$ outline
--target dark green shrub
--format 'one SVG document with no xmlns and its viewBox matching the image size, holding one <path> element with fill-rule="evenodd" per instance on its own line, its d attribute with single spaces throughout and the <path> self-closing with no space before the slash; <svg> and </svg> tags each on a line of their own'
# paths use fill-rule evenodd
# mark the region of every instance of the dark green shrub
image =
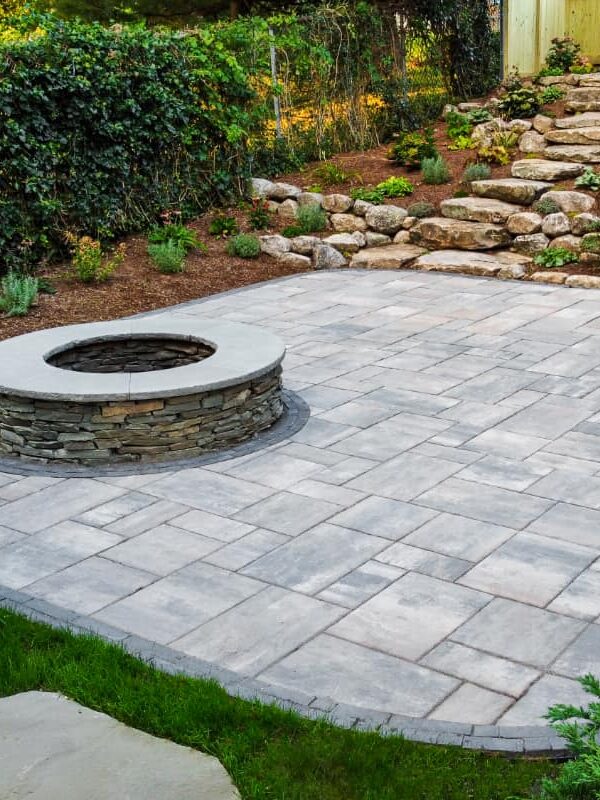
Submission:
<svg viewBox="0 0 600 800">
<path fill-rule="evenodd" d="M 7 275 L 0 281 L 0 311 L 4 312 L 7 316 L 23 316 L 27 314 L 30 308 L 35 303 L 39 290 L 39 283 L 37 279 L 28 275 L 24 275 L 10 270 Z"/>
<path fill-rule="evenodd" d="M 248 212 L 248 219 L 251 230 L 263 230 L 268 227 L 271 218 L 271 214 L 268 201 L 262 198 L 253 198 L 250 209 Z"/>
<path fill-rule="evenodd" d="M 237 234 L 239 230 L 238 224 L 235 218 L 223 214 L 219 214 L 214 217 L 209 225 L 208 231 L 210 235 L 220 238 L 226 238 L 229 236 Z"/>
<path fill-rule="evenodd" d="M 488 110 L 484 108 L 475 109 L 467 113 L 467 115 L 470 121 L 473 126 L 485 123 L 490 121 L 493 119 L 493 115 Z"/>
<path fill-rule="evenodd" d="M 433 204 L 425 201 L 421 201 L 412 204 L 406 209 L 409 217 L 424 218 L 435 216 L 435 208 Z"/>
<path fill-rule="evenodd" d="M 184 272 L 185 266 L 186 249 L 183 245 L 171 239 L 162 242 L 148 245 L 147 251 L 149 256 L 159 271 L 165 274 L 172 274 Z"/>
<path fill-rule="evenodd" d="M 449 138 L 453 140 L 463 137 L 469 138 L 471 134 L 474 124 L 469 115 L 458 112 L 451 112 L 446 115 L 447 134 Z"/>
<path fill-rule="evenodd" d="M 196 232 L 182 224 L 168 224 L 153 229 L 149 235 L 149 242 L 153 244 L 159 244 L 171 242 L 183 248 L 186 253 L 196 248 L 205 249 Z"/>
<path fill-rule="evenodd" d="M 377 205 L 383 203 L 385 199 L 385 195 L 382 190 L 375 188 L 360 187 L 351 191 L 351 197 L 355 200 L 362 200 Z"/>
<path fill-rule="evenodd" d="M 558 268 L 578 261 L 577 254 L 563 247 L 549 247 L 536 255 L 533 262 L 538 266 L 542 266 L 546 268 Z"/>
<path fill-rule="evenodd" d="M 185 218 L 237 189 L 237 177 L 250 171 L 240 148 L 246 117 L 243 106 L 250 93 L 243 71 L 221 46 L 216 45 L 210 32 L 200 31 L 188 36 L 133 27 L 116 29 L 31 15 L 33 23 L 43 27 L 44 34 L 0 46 L 0 264 L 14 267 L 66 254 L 64 230 L 100 240 L 147 226 L 147 219 L 157 219 L 165 209 L 179 209 Z"/>
<path fill-rule="evenodd" d="M 422 132 L 417 131 L 409 132 L 402 132 L 398 134 L 397 139 L 390 149 L 387 157 L 395 163 L 413 169 L 419 168 L 424 158 L 433 158 L 437 155 L 437 151 L 433 137 L 433 132 L 429 129 Z"/>
<path fill-rule="evenodd" d="M 327 224 L 327 215 L 323 208 L 318 203 L 311 203 L 299 208 L 297 214 L 297 225 L 302 228 L 303 232 L 307 234 L 324 230 Z"/>
<path fill-rule="evenodd" d="M 229 255 L 247 259 L 256 258 L 261 254 L 261 246 L 259 238 L 252 234 L 238 234 L 230 239 L 227 243 L 226 250 Z"/>
<path fill-rule="evenodd" d="M 532 210 L 544 216 L 560 212 L 560 208 L 556 202 L 550 198 L 543 197 L 536 201 L 533 205 Z"/>
<path fill-rule="evenodd" d="M 548 67 L 562 70 L 563 73 L 568 71 L 575 62 L 582 47 L 570 37 L 557 37 L 552 40 L 551 46 L 546 57 L 546 63 Z"/>
<path fill-rule="evenodd" d="M 433 158 L 425 158 L 422 162 L 421 167 L 423 175 L 423 179 L 426 184 L 434 185 L 438 185 L 449 182 L 452 178 L 448 165 L 444 159 L 439 155 Z"/>
<path fill-rule="evenodd" d="M 491 175 L 491 167 L 486 163 L 474 163 L 466 166 L 462 178 L 463 181 L 468 183 L 476 181 L 488 179 Z"/>
<path fill-rule="evenodd" d="M 542 105 L 548 105 L 559 101 L 563 99 L 565 95 L 565 93 L 562 89 L 557 86 L 552 85 L 546 87 L 541 91 L 540 96 L 540 100 Z"/>
<path fill-rule="evenodd" d="M 553 67 L 545 66 L 539 71 L 535 77 L 536 82 L 543 77 L 558 77 L 563 75 L 564 71 L 559 67 Z"/>
</svg>

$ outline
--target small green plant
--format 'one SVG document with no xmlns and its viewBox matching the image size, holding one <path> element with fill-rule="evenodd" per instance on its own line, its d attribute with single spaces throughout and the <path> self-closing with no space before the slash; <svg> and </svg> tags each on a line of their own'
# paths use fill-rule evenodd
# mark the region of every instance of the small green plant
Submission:
<svg viewBox="0 0 600 800">
<path fill-rule="evenodd" d="M 317 183 L 312 183 L 307 189 L 307 191 L 315 193 L 322 193 L 323 191 L 323 187 L 322 185 Z"/>
<path fill-rule="evenodd" d="M 362 183 L 362 177 L 358 171 L 354 170 L 345 170 L 334 162 L 328 161 L 322 163 L 313 170 L 313 174 L 320 182 L 321 186 L 329 187 L 346 183 Z"/>
<path fill-rule="evenodd" d="M 421 166 L 424 183 L 432 185 L 439 185 L 451 181 L 451 173 L 448 165 L 442 157 L 438 155 L 437 157 L 423 159 Z"/>
<path fill-rule="evenodd" d="M 263 230 L 267 228 L 270 222 L 271 214 L 268 201 L 263 198 L 253 198 L 251 202 L 251 206 L 248 212 L 248 219 L 251 230 Z"/>
<path fill-rule="evenodd" d="M 147 250 L 149 256 L 158 270 L 164 274 L 174 274 L 183 272 L 185 268 L 186 249 L 182 244 L 172 239 L 168 239 L 162 242 L 149 244 Z"/>
<path fill-rule="evenodd" d="M 125 256 L 125 244 L 120 244 L 110 257 L 103 253 L 100 242 L 88 236 L 79 237 L 68 232 L 65 237 L 71 248 L 72 254 L 72 267 L 78 279 L 85 283 L 101 283 L 107 281 L 116 270 L 123 263 Z"/>
<path fill-rule="evenodd" d="M 183 248 L 186 253 L 196 248 L 204 248 L 198 237 L 196 232 L 184 225 L 180 224 L 167 224 L 162 226 L 156 227 L 150 232 L 148 239 L 151 244 L 162 244 L 170 241 Z"/>
<path fill-rule="evenodd" d="M 552 40 L 550 48 L 546 57 L 546 63 L 548 67 L 561 69 L 563 73 L 567 72 L 576 61 L 581 48 L 579 44 L 571 37 L 556 37 Z"/>
<path fill-rule="evenodd" d="M 39 290 L 39 283 L 38 279 L 31 276 L 22 274 L 11 270 L 7 275 L 3 277 L 0 283 L 0 311 L 2 311 L 8 316 L 23 316 L 27 314 L 30 308 L 35 303 Z"/>
<path fill-rule="evenodd" d="M 560 211 L 560 207 L 558 205 L 554 200 L 550 198 L 543 197 L 534 203 L 533 207 L 532 207 L 534 211 L 543 216 L 548 216 L 546 215 L 557 213 Z"/>
<path fill-rule="evenodd" d="M 554 67 L 544 66 L 537 74 L 535 77 L 536 82 L 541 78 L 546 77 L 558 77 L 564 74 L 563 70 L 559 67 Z"/>
<path fill-rule="evenodd" d="M 465 198 L 470 196 L 468 191 L 462 190 L 458 190 L 453 193 L 453 198 L 460 199 Z"/>
<path fill-rule="evenodd" d="M 600 733 L 600 681 L 589 673 L 578 680 L 593 700 L 586 708 L 562 704 L 551 707 L 546 715 L 552 726 L 567 742 L 568 749 L 575 756 L 562 766 L 557 776 L 552 778 L 543 778 L 539 796 L 541 800 L 597 800 L 600 796 L 600 743 L 598 738 Z"/>
<path fill-rule="evenodd" d="M 500 101 L 498 108 L 503 117 L 510 120 L 515 119 L 526 119 L 534 116 L 539 112 L 541 105 L 540 95 L 534 88 L 523 87 L 507 91 L 500 97 Z"/>
<path fill-rule="evenodd" d="M 378 205 L 384 202 L 385 198 L 384 192 L 376 188 L 361 187 L 352 190 L 350 194 L 353 200 L 360 200 L 371 203 L 375 205 Z"/>
<path fill-rule="evenodd" d="M 586 188 L 595 192 L 600 190 L 600 174 L 596 172 L 593 168 L 589 167 L 585 169 L 584 173 L 575 180 L 575 186 L 582 188 Z"/>
<path fill-rule="evenodd" d="M 239 232 L 239 228 L 236 219 L 233 217 L 220 214 L 214 217 L 211 222 L 208 230 L 209 234 L 218 238 L 226 238 L 236 234 Z"/>
<path fill-rule="evenodd" d="M 553 85 L 544 88 L 540 94 L 540 100 L 542 105 L 549 105 L 564 99 L 565 93 L 560 87 Z"/>
<path fill-rule="evenodd" d="M 437 155 L 437 151 L 431 129 L 427 129 L 422 132 L 417 131 L 409 132 L 402 132 L 398 134 L 397 139 L 388 152 L 388 158 L 398 165 L 404 166 L 410 169 L 418 169 L 421 163 L 424 158 L 433 158 Z"/>
<path fill-rule="evenodd" d="M 589 220 L 585 225 L 584 229 L 585 233 L 591 233 L 600 232 L 600 218 L 595 220 Z"/>
<path fill-rule="evenodd" d="M 261 246 L 259 238 L 255 235 L 251 234 L 238 234 L 230 239 L 227 243 L 226 248 L 228 255 L 247 259 L 256 258 L 261 254 Z"/>
<path fill-rule="evenodd" d="M 586 234 L 582 242 L 582 250 L 589 253 L 600 254 L 600 234 L 596 233 L 592 233 L 590 234 Z"/>
<path fill-rule="evenodd" d="M 460 137 L 469 138 L 471 134 L 474 124 L 468 114 L 463 114 L 459 112 L 451 112 L 446 115 L 447 134 L 450 139 L 454 140 Z"/>
<path fill-rule="evenodd" d="M 576 59 L 575 63 L 571 66 L 570 71 L 575 74 L 588 74 L 594 71 L 594 67 L 590 60 L 585 56 L 580 54 Z"/>
<path fill-rule="evenodd" d="M 435 216 L 435 205 L 425 201 L 419 201 L 408 206 L 407 211 L 408 216 L 418 218 L 420 219 Z"/>
<path fill-rule="evenodd" d="M 486 163 L 474 163 L 466 166 L 462 178 L 463 182 L 470 183 L 476 181 L 488 179 L 491 175 L 491 167 Z"/>
<path fill-rule="evenodd" d="M 413 184 L 406 178 L 401 176 L 400 177 L 392 176 L 376 185 L 376 191 L 382 192 L 384 196 L 390 198 L 403 197 L 412 194 L 414 190 Z"/>
<path fill-rule="evenodd" d="M 511 159 L 511 153 L 504 145 L 493 145 L 489 146 L 482 146 L 477 151 L 477 157 L 483 162 L 488 164 L 507 165 Z"/>
<path fill-rule="evenodd" d="M 485 108 L 480 108 L 470 111 L 467 115 L 469 120 L 473 126 L 485 123 L 490 121 L 493 119 L 493 115 Z"/>
<path fill-rule="evenodd" d="M 473 141 L 471 137 L 463 136 L 459 136 L 448 144 L 448 150 L 455 151 L 464 150 L 469 149 L 473 147 Z"/>
<path fill-rule="evenodd" d="M 571 263 L 577 262 L 578 258 L 577 254 L 563 247 L 549 247 L 536 255 L 533 262 L 538 266 L 542 266 L 546 268 L 559 268 Z"/>
<path fill-rule="evenodd" d="M 297 217 L 298 224 L 303 230 L 307 234 L 324 230 L 327 224 L 327 216 L 325 211 L 318 203 L 312 203 L 305 206 L 301 206 L 298 210 Z"/>
</svg>

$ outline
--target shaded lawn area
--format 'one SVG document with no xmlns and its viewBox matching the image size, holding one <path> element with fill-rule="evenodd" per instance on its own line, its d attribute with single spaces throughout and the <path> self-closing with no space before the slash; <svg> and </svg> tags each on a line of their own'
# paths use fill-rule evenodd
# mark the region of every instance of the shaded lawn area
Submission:
<svg viewBox="0 0 600 800">
<path fill-rule="evenodd" d="M 552 768 L 548 761 L 510 760 L 451 747 L 440 747 L 413 743 L 394 737 L 384 738 L 375 733 L 354 732 L 337 728 L 321 721 L 311 721 L 273 707 L 231 698 L 214 682 L 164 674 L 112 645 L 93 637 L 78 636 L 28 620 L 5 609 L 0 609 L 0 697 L 30 690 L 55 691 L 149 733 L 215 755 L 229 771 L 244 800 L 498 800 L 527 796 L 542 775 L 549 774 Z"/>
</svg>

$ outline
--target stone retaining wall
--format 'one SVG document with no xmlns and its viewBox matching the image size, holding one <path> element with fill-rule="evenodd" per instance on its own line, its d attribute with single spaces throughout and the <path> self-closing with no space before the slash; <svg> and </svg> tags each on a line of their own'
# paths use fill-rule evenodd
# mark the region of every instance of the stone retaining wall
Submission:
<svg viewBox="0 0 600 800">
<path fill-rule="evenodd" d="M 169 398 L 141 400 L 87 403 L 45 400 L 5 395 L 0 398 L 0 454 L 40 463 L 97 464 L 127 462 L 150 462 L 194 457 L 238 444 L 275 423 L 283 413 L 281 367 L 278 366 L 259 378 L 226 388 Z"/>
</svg>

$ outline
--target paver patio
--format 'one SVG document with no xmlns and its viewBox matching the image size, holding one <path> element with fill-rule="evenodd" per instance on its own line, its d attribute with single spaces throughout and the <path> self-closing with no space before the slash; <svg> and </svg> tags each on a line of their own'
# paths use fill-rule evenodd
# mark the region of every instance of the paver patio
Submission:
<svg viewBox="0 0 600 800">
<path fill-rule="evenodd" d="M 538 725 L 549 703 L 583 701 L 576 677 L 600 665 L 600 294 L 585 290 L 414 272 L 340 271 L 297 276 L 165 311 L 168 316 L 227 319 L 266 326 L 286 340 L 285 383 L 309 404 L 312 417 L 296 435 L 249 455 L 170 472 L 66 478 L 0 473 L 0 583 L 92 619 L 248 676 L 257 677 L 284 692 L 295 691 L 379 711 L 435 720 L 502 725 Z"/>
</svg>

